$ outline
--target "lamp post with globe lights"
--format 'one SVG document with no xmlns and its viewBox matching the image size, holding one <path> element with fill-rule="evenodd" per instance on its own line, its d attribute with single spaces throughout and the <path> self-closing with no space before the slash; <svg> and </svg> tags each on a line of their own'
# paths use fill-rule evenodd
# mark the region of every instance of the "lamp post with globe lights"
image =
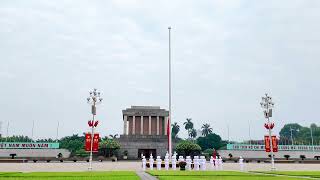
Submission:
<svg viewBox="0 0 320 180">
<path fill-rule="evenodd" d="M 272 117 L 272 108 L 274 107 L 274 103 L 272 101 L 272 97 L 268 96 L 267 92 L 263 98 L 262 96 L 262 100 L 260 104 L 263 109 L 264 109 L 264 115 L 267 120 L 267 124 L 265 124 L 266 129 L 268 129 L 269 135 L 269 141 L 271 141 L 272 141 L 272 128 L 274 127 L 274 123 L 271 123 L 270 121 L 270 117 Z M 273 143 L 271 142 L 270 145 L 271 159 L 271 163 L 272 165 L 271 170 L 275 170 L 274 156 L 273 147 Z"/>
<path fill-rule="evenodd" d="M 94 89 L 94 90 L 89 92 L 90 96 L 87 99 L 87 103 L 91 105 L 91 109 L 92 119 L 91 121 L 90 119 L 88 123 L 91 128 L 91 140 L 90 151 L 89 166 L 88 170 L 92 170 L 92 160 L 93 144 L 94 132 L 94 128 L 98 125 L 98 121 L 95 121 L 96 109 L 96 105 L 101 104 L 103 99 L 100 96 L 101 93 L 96 90 L 98 89 Z"/>
</svg>

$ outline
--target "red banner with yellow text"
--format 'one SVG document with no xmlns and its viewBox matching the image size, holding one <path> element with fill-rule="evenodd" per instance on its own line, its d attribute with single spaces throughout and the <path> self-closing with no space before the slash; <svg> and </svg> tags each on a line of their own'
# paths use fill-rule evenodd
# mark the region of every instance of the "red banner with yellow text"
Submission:
<svg viewBox="0 0 320 180">
<path fill-rule="evenodd" d="M 86 133 L 85 136 L 85 151 L 90 152 L 91 148 L 91 134 L 90 133 Z"/>
<path fill-rule="evenodd" d="M 264 136 L 265 146 L 265 151 L 267 152 L 271 152 L 271 150 L 270 137 L 267 135 Z"/>
<path fill-rule="evenodd" d="M 272 140 L 271 138 L 272 142 L 273 152 L 278 152 L 278 141 L 276 137 L 277 136 L 272 136 Z"/>
<path fill-rule="evenodd" d="M 98 152 L 99 146 L 99 135 L 97 132 L 95 135 L 94 133 L 93 144 L 93 152 Z"/>
<path fill-rule="evenodd" d="M 97 133 L 95 133 L 93 137 L 92 151 L 94 152 L 98 152 L 99 146 L 99 134 Z M 91 142 L 92 136 L 91 138 L 91 133 L 86 133 L 85 138 L 85 151 L 90 152 L 91 148 Z"/>
</svg>

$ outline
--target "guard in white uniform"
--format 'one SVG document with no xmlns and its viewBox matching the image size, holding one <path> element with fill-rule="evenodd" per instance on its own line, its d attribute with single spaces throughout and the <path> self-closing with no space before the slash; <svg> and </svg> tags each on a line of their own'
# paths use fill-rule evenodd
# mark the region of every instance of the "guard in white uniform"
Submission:
<svg viewBox="0 0 320 180">
<path fill-rule="evenodd" d="M 157 156 L 156 162 L 157 164 L 157 170 L 161 170 L 161 166 L 162 160 L 160 157 L 161 156 Z"/>
<path fill-rule="evenodd" d="M 194 170 L 198 171 L 199 169 L 199 164 L 200 166 L 199 161 L 199 156 L 194 156 L 193 162 L 194 164 Z"/>
<path fill-rule="evenodd" d="M 240 171 L 244 171 L 244 158 L 243 160 L 242 156 L 240 156 L 239 163 L 240 167 Z"/>
<path fill-rule="evenodd" d="M 147 160 L 146 160 L 145 156 L 143 156 L 142 161 L 142 170 L 145 171 L 146 169 L 146 164 Z"/>
<path fill-rule="evenodd" d="M 154 160 L 152 155 L 151 153 L 149 160 L 150 171 L 151 170 L 153 170 Z"/>
<path fill-rule="evenodd" d="M 219 170 L 219 158 L 216 156 L 214 160 L 215 164 L 215 169 L 218 170 Z"/>
<path fill-rule="evenodd" d="M 186 170 L 190 170 L 189 171 L 191 170 L 191 165 L 192 161 L 190 156 L 186 156 Z"/>
<path fill-rule="evenodd" d="M 177 159 L 176 161 L 176 156 L 172 156 L 171 163 L 172 161 L 172 169 L 175 170 L 176 170 L 176 165 Z"/>
<path fill-rule="evenodd" d="M 210 158 L 210 165 L 211 169 L 214 169 L 214 159 L 212 155 Z"/>
<path fill-rule="evenodd" d="M 167 156 L 166 155 L 164 160 L 165 162 L 165 170 L 169 170 L 169 157 Z"/>
<path fill-rule="evenodd" d="M 200 159 L 200 169 L 203 171 L 207 170 L 206 169 L 206 161 L 205 156 L 201 156 Z"/>
</svg>

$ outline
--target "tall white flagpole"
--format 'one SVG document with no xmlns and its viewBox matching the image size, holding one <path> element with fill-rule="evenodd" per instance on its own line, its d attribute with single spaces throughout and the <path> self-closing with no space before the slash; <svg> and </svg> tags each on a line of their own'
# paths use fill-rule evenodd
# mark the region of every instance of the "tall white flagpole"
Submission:
<svg viewBox="0 0 320 180">
<path fill-rule="evenodd" d="M 170 26 L 168 27 L 169 33 L 169 117 L 168 122 L 169 130 L 168 134 L 169 138 L 168 139 L 169 143 L 168 141 L 169 147 L 168 147 L 169 149 L 169 157 L 173 156 L 172 155 L 172 146 L 171 141 L 172 143 L 171 128 L 171 119 L 172 115 L 171 102 L 171 28 Z"/>
<path fill-rule="evenodd" d="M 59 120 L 57 123 L 56 136 L 56 142 L 58 142 L 59 130 Z"/>
<path fill-rule="evenodd" d="M 9 132 L 9 120 L 7 123 L 6 137 L 6 142 L 8 142 Z"/>
<path fill-rule="evenodd" d="M 31 140 L 33 143 L 34 130 L 34 121 L 33 119 L 32 126 L 32 131 L 31 136 Z"/>
</svg>

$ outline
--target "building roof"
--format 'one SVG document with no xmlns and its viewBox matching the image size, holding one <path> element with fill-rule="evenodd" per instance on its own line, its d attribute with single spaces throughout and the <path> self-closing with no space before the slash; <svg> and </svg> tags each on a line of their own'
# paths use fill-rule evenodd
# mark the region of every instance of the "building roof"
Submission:
<svg viewBox="0 0 320 180">
<path fill-rule="evenodd" d="M 131 106 L 130 108 L 126 108 L 126 109 L 122 111 L 124 116 L 163 116 L 168 117 L 169 115 L 169 111 L 165 110 L 166 109 L 161 109 L 160 106 Z"/>
</svg>

